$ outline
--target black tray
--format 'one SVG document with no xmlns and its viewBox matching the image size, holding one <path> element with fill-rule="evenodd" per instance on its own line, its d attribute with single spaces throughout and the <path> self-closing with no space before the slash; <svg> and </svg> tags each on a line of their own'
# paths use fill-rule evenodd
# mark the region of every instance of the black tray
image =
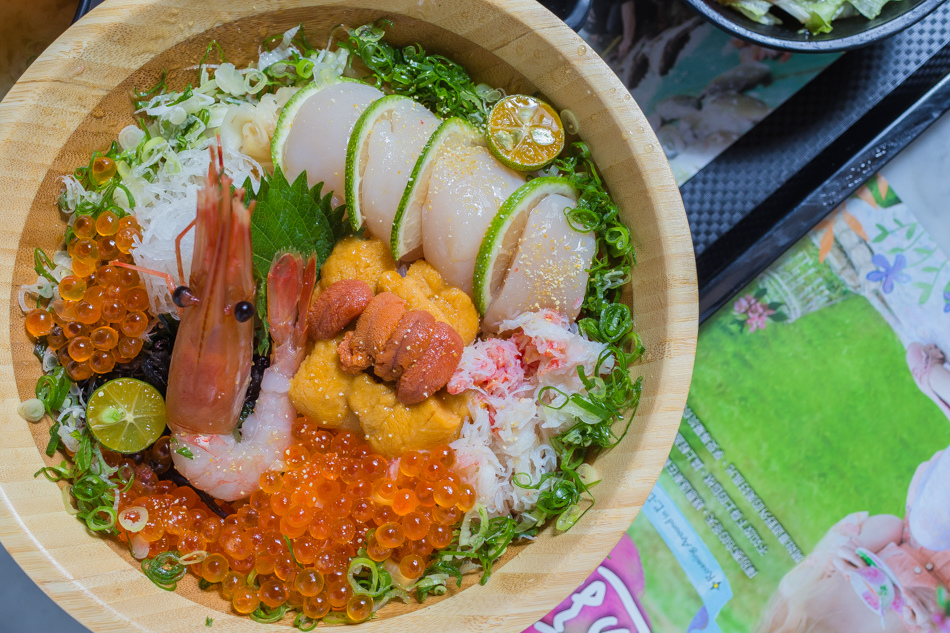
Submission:
<svg viewBox="0 0 950 633">
<path fill-rule="evenodd" d="M 950 108 L 950 87 L 946 78 L 950 69 L 950 4 L 945 4 L 921 22 L 893 38 L 869 47 L 846 53 L 681 187 L 697 255 L 701 321 L 709 316 L 762 271 Z"/>
</svg>

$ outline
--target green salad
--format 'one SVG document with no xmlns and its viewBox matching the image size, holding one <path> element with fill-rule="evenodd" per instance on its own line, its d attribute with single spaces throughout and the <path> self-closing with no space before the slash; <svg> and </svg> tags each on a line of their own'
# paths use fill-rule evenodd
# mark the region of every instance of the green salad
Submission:
<svg viewBox="0 0 950 633">
<path fill-rule="evenodd" d="M 870 20 L 876 18 L 882 10 L 885 4 L 895 0 L 718 0 L 721 4 L 729 6 L 756 22 L 769 25 L 782 23 L 782 19 L 773 10 L 777 8 L 798 20 L 813 34 L 830 33 L 833 27 L 832 23 L 839 19 L 860 16 Z"/>
</svg>

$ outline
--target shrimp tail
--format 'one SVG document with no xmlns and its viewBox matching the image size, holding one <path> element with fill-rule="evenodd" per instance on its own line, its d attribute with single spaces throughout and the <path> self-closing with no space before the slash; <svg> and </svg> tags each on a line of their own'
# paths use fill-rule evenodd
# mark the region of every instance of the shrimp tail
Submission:
<svg viewBox="0 0 950 633">
<path fill-rule="evenodd" d="M 302 351 L 306 342 L 307 315 L 311 297 L 316 281 L 316 260 L 312 255 L 305 260 L 301 255 L 287 252 L 277 256 L 271 266 L 267 282 L 268 324 L 277 349 L 287 347 L 296 352 Z"/>
</svg>

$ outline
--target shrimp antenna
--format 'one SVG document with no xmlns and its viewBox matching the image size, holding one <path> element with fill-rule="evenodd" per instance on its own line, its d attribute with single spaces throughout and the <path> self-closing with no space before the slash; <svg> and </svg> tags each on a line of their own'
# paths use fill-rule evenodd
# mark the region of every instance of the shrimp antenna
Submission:
<svg viewBox="0 0 950 633">
<path fill-rule="evenodd" d="M 217 148 L 217 158 L 219 166 L 219 172 L 218 174 L 220 183 L 220 177 L 224 172 L 224 165 L 223 150 L 221 138 L 220 134 L 216 134 Z"/>
<path fill-rule="evenodd" d="M 112 260 L 109 264 L 113 266 L 125 268 L 146 274 L 157 276 L 163 278 L 166 284 L 170 294 L 174 297 L 177 289 L 174 279 L 170 274 L 147 268 L 130 264 L 117 260 Z M 181 317 L 182 307 L 178 307 L 179 315 Z"/>
<path fill-rule="evenodd" d="M 187 233 L 196 226 L 197 217 L 191 221 L 181 233 L 175 238 L 175 246 L 177 265 L 180 283 L 185 284 L 184 277 L 183 264 L 181 252 L 181 242 Z"/>
</svg>

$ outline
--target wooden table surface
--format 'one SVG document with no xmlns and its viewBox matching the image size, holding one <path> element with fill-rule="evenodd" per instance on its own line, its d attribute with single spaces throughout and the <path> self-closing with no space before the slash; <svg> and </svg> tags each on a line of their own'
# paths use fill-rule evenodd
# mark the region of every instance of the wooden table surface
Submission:
<svg viewBox="0 0 950 633">
<path fill-rule="evenodd" d="M 0 0 L 0 99 L 4 96 L 33 59 L 69 26 L 76 9 L 76 0 Z M 34 633 L 53 631 L 60 633 L 86 633 L 87 629 L 77 622 L 44 594 L 25 574 L 4 549 L 0 548 L 0 610 L 4 614 L 0 626 L 1 632 Z"/>
<path fill-rule="evenodd" d="M 77 0 L 0 0 L 0 99 L 4 96 L 33 59 L 37 56 L 57 37 L 68 27 L 76 10 Z"/>
</svg>

